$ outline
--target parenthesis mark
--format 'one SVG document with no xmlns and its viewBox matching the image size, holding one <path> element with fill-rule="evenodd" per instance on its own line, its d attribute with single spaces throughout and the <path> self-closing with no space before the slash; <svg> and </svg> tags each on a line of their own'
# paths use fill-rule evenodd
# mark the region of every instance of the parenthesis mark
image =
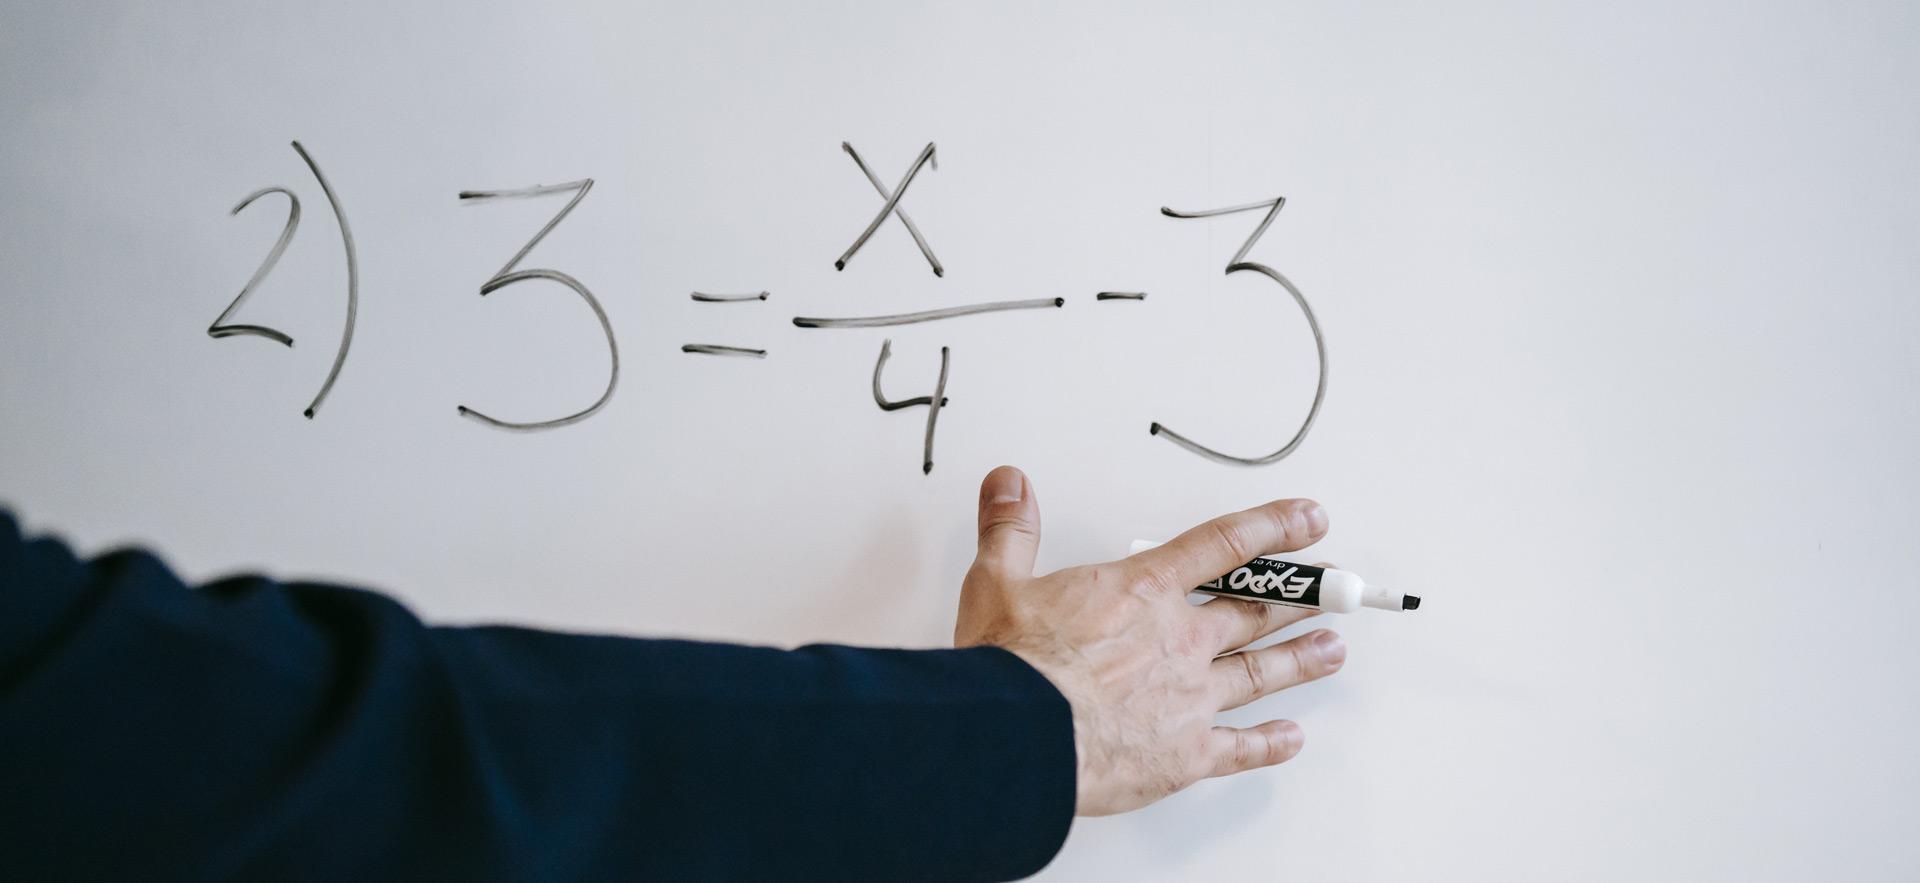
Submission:
<svg viewBox="0 0 1920 883">
<path fill-rule="evenodd" d="M 323 173 L 302 145 L 296 140 L 290 144 L 310 169 L 331 206 L 339 228 L 345 254 L 347 277 L 347 312 L 340 345 L 331 368 L 323 384 L 313 400 L 303 413 L 309 420 L 313 417 L 335 383 L 347 357 L 353 336 L 357 314 L 357 289 L 358 285 L 357 254 L 351 231 L 337 195 Z"/>
</svg>

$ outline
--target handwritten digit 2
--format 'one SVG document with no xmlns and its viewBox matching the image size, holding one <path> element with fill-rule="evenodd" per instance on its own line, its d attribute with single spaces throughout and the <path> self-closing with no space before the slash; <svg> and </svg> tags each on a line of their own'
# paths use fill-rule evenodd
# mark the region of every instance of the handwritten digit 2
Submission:
<svg viewBox="0 0 1920 883">
<path fill-rule="evenodd" d="M 285 195 L 289 201 L 289 214 L 278 239 L 262 262 L 234 299 L 206 330 L 210 338 L 246 335 L 263 337 L 291 347 L 294 342 L 290 336 L 278 330 L 255 324 L 222 324 L 257 287 L 276 265 L 293 237 L 301 217 L 301 205 L 298 198 L 292 191 L 275 185 L 257 190 L 245 197 L 231 209 L 230 215 L 236 216 L 255 201 L 268 194 L 277 193 Z"/>
</svg>

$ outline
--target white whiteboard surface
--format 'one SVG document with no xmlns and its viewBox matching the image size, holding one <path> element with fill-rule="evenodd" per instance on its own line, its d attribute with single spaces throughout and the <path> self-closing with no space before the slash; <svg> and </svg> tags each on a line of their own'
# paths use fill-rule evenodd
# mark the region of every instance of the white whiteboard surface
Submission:
<svg viewBox="0 0 1920 883">
<path fill-rule="evenodd" d="M 1323 500 L 1334 530 L 1314 554 L 1427 599 L 1418 614 L 1345 617 L 1346 671 L 1228 717 L 1292 717 L 1308 734 L 1304 754 L 1280 769 L 1199 785 L 1144 812 L 1079 822 L 1043 880 L 1912 879 L 1918 875 L 1920 596 L 1920 346 L 1920 8 L 1902 3 L 903 4 L 11 3 L 0 14 L 0 497 L 34 529 L 61 532 L 88 551 L 145 542 L 197 580 L 248 568 L 381 587 L 437 622 L 484 621 L 795 645 L 818 640 L 930 648 L 948 640 L 981 474 L 1004 461 L 1029 471 L 1046 520 L 1043 568 L 1107 558 L 1221 512 L 1286 495 Z M 501 433 L 456 416 L 457 403 L 536 420 L 584 408 L 606 382 L 607 348 L 590 311 L 562 287 L 534 282 L 481 298 L 477 288 L 559 207 L 562 197 L 464 206 L 456 193 L 588 178 L 595 189 L 522 265 L 570 272 L 605 304 L 622 352 L 619 390 L 600 414 L 548 433 Z M 1313 397 L 1313 345 L 1300 312 L 1268 281 L 1221 271 L 1258 216 L 1172 221 L 1158 207 L 1210 208 L 1285 195 L 1289 203 L 1251 254 L 1296 281 L 1319 314 L 1332 362 L 1324 410 L 1297 453 L 1263 469 L 1212 464 L 1146 432 L 1153 420 L 1241 454 L 1278 448 Z M 226 213 L 244 194 L 272 184 L 296 190 L 306 213 L 285 258 L 234 318 L 287 330 L 296 346 L 204 334 L 279 233 L 284 202 Z M 936 279 L 898 222 L 885 223 L 842 273 L 831 266 L 881 202 L 838 145 L 850 140 L 889 188 L 929 140 L 941 159 L 901 199 L 948 270 Z M 359 310 L 352 352 L 316 420 L 299 416 L 332 362 L 344 316 L 345 272 L 333 217 L 290 140 L 306 145 L 337 191 L 360 250 Z M 1066 307 L 886 329 L 802 330 L 790 318 L 903 312 L 971 302 L 1060 296 Z M 919 470 L 923 408 L 882 414 L 867 391 L 873 359 L 890 337 L 889 395 L 926 395 L 945 344 L 953 363 L 930 476 Z M 682 354 L 684 342 L 765 347 L 765 361 Z M 694 304 L 694 290 L 772 292 L 764 304 Z M 1139 303 L 1093 301 L 1114 289 L 1149 291 Z"/>
</svg>

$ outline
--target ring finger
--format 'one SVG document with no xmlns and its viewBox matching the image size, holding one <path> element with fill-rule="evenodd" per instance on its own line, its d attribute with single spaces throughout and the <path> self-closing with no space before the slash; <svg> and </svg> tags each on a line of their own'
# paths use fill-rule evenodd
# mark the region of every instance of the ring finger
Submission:
<svg viewBox="0 0 1920 883">
<path fill-rule="evenodd" d="M 1278 691 L 1330 675 L 1342 668 L 1346 655 L 1345 643 L 1332 630 L 1320 629 L 1269 647 L 1225 655 L 1214 660 L 1211 664 L 1219 696 L 1219 710 L 1236 708 Z"/>
</svg>

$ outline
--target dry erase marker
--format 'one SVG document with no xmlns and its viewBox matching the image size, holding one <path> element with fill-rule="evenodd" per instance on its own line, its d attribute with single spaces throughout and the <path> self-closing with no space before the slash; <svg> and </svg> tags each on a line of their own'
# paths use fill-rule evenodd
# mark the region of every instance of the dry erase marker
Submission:
<svg viewBox="0 0 1920 883">
<path fill-rule="evenodd" d="M 1344 613 L 1364 607 L 1396 611 L 1418 609 L 1421 598 L 1366 584 L 1358 575 L 1349 571 L 1292 563 L 1263 555 L 1197 588 L 1199 592 L 1251 601 Z M 1136 539 L 1131 546 L 1132 555 L 1156 547 L 1161 543 Z"/>
</svg>

